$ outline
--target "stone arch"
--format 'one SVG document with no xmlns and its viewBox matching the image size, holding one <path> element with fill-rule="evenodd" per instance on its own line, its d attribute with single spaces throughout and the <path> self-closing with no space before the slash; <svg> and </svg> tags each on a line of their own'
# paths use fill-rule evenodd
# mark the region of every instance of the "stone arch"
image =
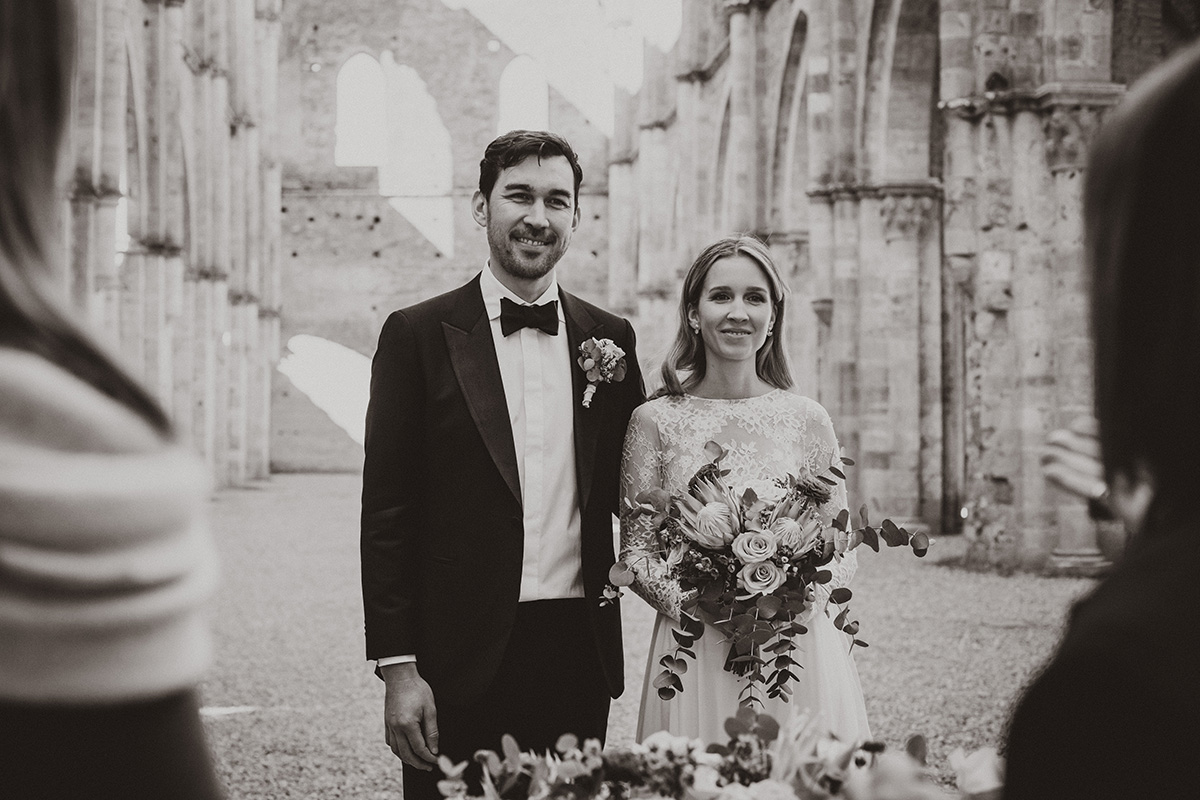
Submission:
<svg viewBox="0 0 1200 800">
<path fill-rule="evenodd" d="M 527 55 L 522 54 L 513 58 L 505 68 L 500 77 L 498 89 L 497 135 L 516 129 L 549 130 L 549 88 L 544 70 L 539 62 Z"/>
<path fill-rule="evenodd" d="M 866 97 L 861 144 L 865 177 L 872 181 L 925 179 L 940 172 L 940 155 L 934 150 L 938 83 L 938 0 L 878 0 L 873 11 L 866 75 Z"/>
<path fill-rule="evenodd" d="M 453 164 L 451 135 L 438 110 L 438 104 L 418 72 L 410 66 L 396 63 L 390 51 L 384 51 L 381 61 L 385 85 L 386 127 L 385 159 L 379 165 L 379 193 L 445 256 L 452 257 L 454 252 L 453 186 Z"/>
<path fill-rule="evenodd" d="M 774 129 L 771 166 L 768 175 L 770 181 L 771 215 L 770 221 L 772 230 L 807 230 L 808 138 L 805 47 L 807 42 L 808 16 L 799 10 L 791 26 L 789 43 L 780 83 L 778 110 Z"/>
<path fill-rule="evenodd" d="M 387 112 L 384 73 L 379 62 L 368 53 L 358 52 L 348 58 L 337 73 L 335 101 L 336 108 L 334 161 L 336 166 L 361 167 L 379 166 L 384 163 L 386 156 L 387 130 Z"/>
</svg>

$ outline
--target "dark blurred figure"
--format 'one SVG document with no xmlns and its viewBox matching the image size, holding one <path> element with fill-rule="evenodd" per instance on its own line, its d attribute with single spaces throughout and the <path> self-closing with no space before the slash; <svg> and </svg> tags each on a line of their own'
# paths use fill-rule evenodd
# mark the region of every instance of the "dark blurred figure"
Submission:
<svg viewBox="0 0 1200 800">
<path fill-rule="evenodd" d="M 204 519 L 208 482 L 203 466 L 174 441 L 168 421 L 154 401 L 77 325 L 54 291 L 56 268 L 48 255 L 58 201 L 57 157 L 67 119 L 75 32 L 71 0 L 0 0 L 0 797 L 21 800 L 44 798 L 220 798 L 205 744 L 193 689 L 210 657 L 202 606 L 214 584 L 215 562 Z"/>
<path fill-rule="evenodd" d="M 1046 457 L 1046 474 L 1061 486 L 1092 499 L 1103 499 L 1130 532 L 1126 553 L 1099 586 L 1073 609 L 1065 636 L 1055 656 L 1018 705 L 1009 734 L 1005 798 L 1181 798 L 1200 794 L 1200 650 L 1193 641 L 1200 628 L 1200 465 L 1200 143 L 1200 44 L 1194 44 L 1140 81 L 1104 125 L 1093 148 L 1085 189 L 1086 248 L 1092 272 L 1092 314 L 1095 350 L 1097 429 L 1081 423 L 1052 437 Z"/>
</svg>

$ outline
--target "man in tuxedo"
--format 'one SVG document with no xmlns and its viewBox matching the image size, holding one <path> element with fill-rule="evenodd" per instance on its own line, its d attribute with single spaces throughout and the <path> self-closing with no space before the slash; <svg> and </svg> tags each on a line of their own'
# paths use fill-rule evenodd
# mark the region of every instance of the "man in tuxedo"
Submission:
<svg viewBox="0 0 1200 800">
<path fill-rule="evenodd" d="M 498 750 L 503 733 L 512 733 L 523 749 L 549 750 L 561 733 L 604 738 L 610 701 L 624 689 L 619 609 L 599 602 L 614 557 L 612 517 L 618 506 L 620 457 L 626 424 L 645 394 L 630 323 L 559 288 L 554 270 L 580 220 L 578 193 L 583 173 L 568 142 L 546 132 L 513 131 L 494 140 L 485 150 L 472 215 L 487 232 L 490 258 L 480 274 L 458 289 L 391 314 L 383 327 L 374 361 L 366 429 L 361 548 L 367 658 L 376 660 L 385 685 L 386 742 L 404 763 L 405 800 L 438 799 L 436 757 L 440 752 L 458 763 L 482 748 Z M 588 407 L 582 405 L 587 376 L 577 363 L 581 342 L 608 338 L 624 350 L 628 371 L 621 381 L 600 383 Z"/>
</svg>

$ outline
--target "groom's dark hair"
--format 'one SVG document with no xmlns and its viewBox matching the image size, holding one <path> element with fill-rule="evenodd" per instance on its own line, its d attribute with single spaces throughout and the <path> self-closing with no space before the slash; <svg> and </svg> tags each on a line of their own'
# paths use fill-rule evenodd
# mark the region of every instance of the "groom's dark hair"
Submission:
<svg viewBox="0 0 1200 800">
<path fill-rule="evenodd" d="M 577 207 L 579 190 L 582 180 L 582 170 L 577 155 L 569 143 L 562 137 L 546 131 L 513 130 L 498 137 L 489 144 L 480 163 L 479 189 L 485 199 L 489 199 L 500 172 L 517 164 L 533 155 L 539 159 L 557 156 L 564 156 L 571 166 L 574 176 L 574 200 Z"/>
</svg>

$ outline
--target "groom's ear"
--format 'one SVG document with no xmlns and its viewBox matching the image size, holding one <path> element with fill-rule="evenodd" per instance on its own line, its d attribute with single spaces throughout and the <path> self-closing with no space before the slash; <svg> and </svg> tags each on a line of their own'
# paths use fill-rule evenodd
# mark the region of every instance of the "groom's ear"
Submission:
<svg viewBox="0 0 1200 800">
<path fill-rule="evenodd" d="M 472 215 L 479 226 L 487 228 L 488 220 L 488 208 L 487 199 L 478 188 L 474 193 L 472 203 Z"/>
</svg>

